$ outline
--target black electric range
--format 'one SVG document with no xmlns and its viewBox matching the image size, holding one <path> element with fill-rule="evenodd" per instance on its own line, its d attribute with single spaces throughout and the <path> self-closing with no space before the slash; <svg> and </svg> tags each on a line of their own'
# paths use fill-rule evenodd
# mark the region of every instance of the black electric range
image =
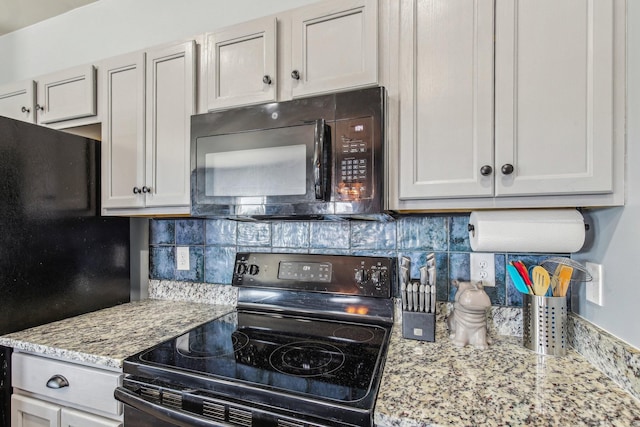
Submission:
<svg viewBox="0 0 640 427">
<path fill-rule="evenodd" d="M 125 423 L 126 427 L 147 426 L 372 426 L 373 412 L 393 322 L 392 287 L 396 277 L 394 258 L 289 254 L 239 253 L 236 258 L 233 283 L 239 289 L 237 310 L 125 360 L 123 386 L 116 390 L 116 397 L 125 403 Z"/>
</svg>

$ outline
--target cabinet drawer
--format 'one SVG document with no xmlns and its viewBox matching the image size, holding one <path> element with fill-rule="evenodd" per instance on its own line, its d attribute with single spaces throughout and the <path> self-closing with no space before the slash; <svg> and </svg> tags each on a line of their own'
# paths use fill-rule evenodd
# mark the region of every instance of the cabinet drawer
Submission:
<svg viewBox="0 0 640 427">
<path fill-rule="evenodd" d="M 123 406 L 113 397 L 114 389 L 122 383 L 122 374 L 50 359 L 21 353 L 14 353 L 12 361 L 12 386 L 25 391 L 54 399 L 63 403 L 67 403 L 71 406 L 79 406 L 96 410 L 115 415 L 121 415 Z M 47 382 L 57 375 L 64 377 L 70 385 L 60 388 L 47 388 Z"/>
</svg>

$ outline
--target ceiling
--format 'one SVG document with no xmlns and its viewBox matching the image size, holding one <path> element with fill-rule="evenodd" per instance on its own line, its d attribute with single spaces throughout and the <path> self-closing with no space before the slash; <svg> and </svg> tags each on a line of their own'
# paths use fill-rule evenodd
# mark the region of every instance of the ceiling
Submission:
<svg viewBox="0 0 640 427">
<path fill-rule="evenodd" d="M 0 36 L 19 29 L 50 18 L 87 4 L 92 3 L 97 0 L 0 0 Z"/>
</svg>

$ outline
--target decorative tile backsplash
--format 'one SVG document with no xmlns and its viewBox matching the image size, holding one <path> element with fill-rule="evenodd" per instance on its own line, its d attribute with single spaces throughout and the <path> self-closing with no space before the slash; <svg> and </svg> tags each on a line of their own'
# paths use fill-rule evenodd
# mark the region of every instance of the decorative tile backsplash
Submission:
<svg viewBox="0 0 640 427">
<path fill-rule="evenodd" d="M 419 267 L 425 264 L 427 254 L 433 251 L 436 255 L 437 271 L 437 297 L 439 301 L 452 301 L 457 289 L 451 285 L 451 280 L 470 280 L 469 260 L 470 248 L 467 228 L 469 215 L 405 215 L 392 222 L 352 221 L 296 221 L 244 222 L 216 219 L 154 219 L 150 221 L 150 279 L 223 284 L 230 284 L 236 252 L 314 253 L 402 257 L 407 255 L 412 261 L 412 278 L 419 278 Z M 520 259 L 527 265 L 537 264 L 547 257 L 562 254 L 531 254 L 495 253 L 496 286 L 484 288 L 495 306 L 522 306 L 522 298 L 506 274 L 506 265 L 511 260 Z M 189 246 L 190 270 L 182 271 L 176 269 L 176 246 Z"/>
</svg>

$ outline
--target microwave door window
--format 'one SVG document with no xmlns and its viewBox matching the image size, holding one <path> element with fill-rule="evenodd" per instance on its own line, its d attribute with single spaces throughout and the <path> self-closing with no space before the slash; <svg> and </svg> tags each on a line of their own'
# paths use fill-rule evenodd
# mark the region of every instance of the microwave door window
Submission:
<svg viewBox="0 0 640 427">
<path fill-rule="evenodd" d="M 307 149 L 305 144 L 277 146 L 208 153 L 205 156 L 205 196 L 210 197 L 256 197 L 279 196 L 304 196 L 307 192 L 306 184 L 307 176 Z"/>
</svg>

